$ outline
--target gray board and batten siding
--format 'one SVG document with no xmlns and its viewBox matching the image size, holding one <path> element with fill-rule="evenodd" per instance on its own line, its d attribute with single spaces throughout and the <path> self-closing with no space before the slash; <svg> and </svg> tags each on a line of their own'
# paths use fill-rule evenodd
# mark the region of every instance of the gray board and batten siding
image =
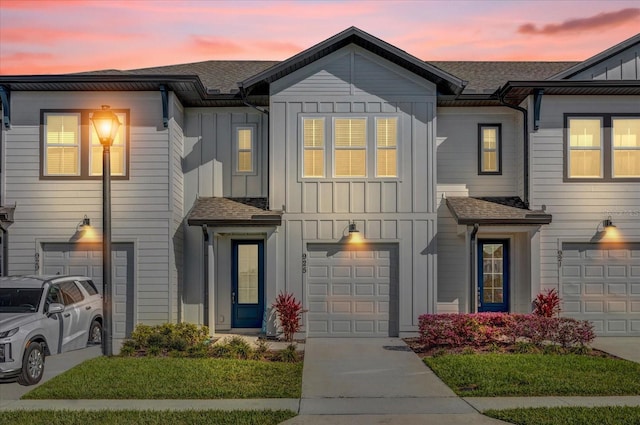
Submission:
<svg viewBox="0 0 640 425">
<path fill-rule="evenodd" d="M 270 126 L 270 206 L 284 210 L 283 225 L 279 232 L 277 286 L 303 296 L 303 302 L 319 302 L 309 292 L 309 273 L 303 274 L 300 254 L 309 251 L 311 243 L 333 244 L 336 251 L 346 248 L 343 243 L 349 222 L 354 222 L 370 244 L 393 243 L 397 248 L 398 288 L 399 313 L 397 329 L 399 333 L 417 331 L 417 315 L 435 309 L 436 253 L 435 249 L 436 219 L 435 178 L 435 133 L 436 89 L 435 85 L 357 46 L 349 45 L 271 84 L 270 121 L 283 124 Z M 377 178 L 369 161 L 367 176 L 362 178 L 332 178 L 332 132 L 326 131 L 326 178 L 303 178 L 300 166 L 302 159 L 301 125 L 303 117 L 323 117 L 328 124 L 336 117 L 365 117 L 369 123 L 377 116 L 398 117 L 398 178 Z M 369 159 L 375 147 L 373 137 L 368 135 Z M 309 330 L 308 336 L 314 336 L 313 330 Z M 333 335 L 320 331 L 318 335 Z"/>
</svg>

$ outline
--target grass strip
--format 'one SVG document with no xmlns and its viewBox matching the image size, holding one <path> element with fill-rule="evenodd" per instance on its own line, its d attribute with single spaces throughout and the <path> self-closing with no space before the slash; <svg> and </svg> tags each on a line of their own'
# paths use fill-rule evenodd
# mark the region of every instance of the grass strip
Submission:
<svg viewBox="0 0 640 425">
<path fill-rule="evenodd" d="M 640 424 L 640 407 L 617 407 L 565 407 L 543 408 L 531 408 L 500 410 L 490 410 L 483 412 L 484 415 L 519 425 L 636 425 Z"/>
<path fill-rule="evenodd" d="M 482 396 L 486 397 L 501 396 L 602 396 L 635 395 L 640 394 L 640 364 L 623 360 L 579 355 L 521 354 L 459 354 L 424 358 L 424 362 L 457 394 L 463 396 Z"/>
<path fill-rule="evenodd" d="M 232 399 L 255 398 L 299 398 L 301 393 L 302 371 L 302 363 L 287 363 L 224 359 L 200 358 L 172 358 L 150 357 L 133 358 L 125 357 L 99 357 L 87 361 L 76 367 L 54 378 L 24 395 L 22 399 Z"/>
<path fill-rule="evenodd" d="M 186 425 L 212 424 L 221 425 L 274 425 L 297 415 L 293 412 L 287 410 L 239 411 L 192 410 L 180 411 L 153 411 L 149 410 L 141 411 L 112 411 L 108 410 L 96 411 L 52 410 L 23 411 L 12 411 L 0 412 L 0 423 L 16 425 L 85 425 L 89 423 L 93 425 L 153 425 L 157 424 Z"/>
</svg>

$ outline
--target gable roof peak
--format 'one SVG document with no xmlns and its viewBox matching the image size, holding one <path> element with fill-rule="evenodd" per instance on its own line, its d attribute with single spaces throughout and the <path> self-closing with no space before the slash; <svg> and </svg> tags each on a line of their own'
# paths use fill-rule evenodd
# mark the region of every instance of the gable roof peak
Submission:
<svg viewBox="0 0 640 425">
<path fill-rule="evenodd" d="M 558 80 L 569 79 L 577 74 L 622 52 L 637 44 L 640 44 L 640 33 L 638 33 L 633 36 L 599 53 L 563 71 L 548 78 L 550 80 Z"/>
<path fill-rule="evenodd" d="M 350 44 L 354 44 L 398 65 L 419 76 L 435 83 L 441 93 L 457 95 L 463 91 L 466 82 L 382 40 L 354 26 L 352 26 L 339 33 L 253 76 L 238 83 L 240 89 L 250 91 L 253 87 L 263 84 L 269 84 L 286 76 Z"/>
</svg>

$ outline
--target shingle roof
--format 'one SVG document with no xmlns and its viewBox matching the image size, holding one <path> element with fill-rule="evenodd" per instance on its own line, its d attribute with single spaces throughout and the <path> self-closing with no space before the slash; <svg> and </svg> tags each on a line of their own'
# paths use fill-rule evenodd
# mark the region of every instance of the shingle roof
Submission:
<svg viewBox="0 0 640 425">
<path fill-rule="evenodd" d="M 546 79 L 577 64 L 578 62 L 505 62 L 500 61 L 486 62 L 464 61 L 430 61 L 431 64 L 468 82 L 463 93 L 467 94 L 478 93 L 492 93 L 508 81 L 537 81 Z"/>
<path fill-rule="evenodd" d="M 451 197 L 447 199 L 447 205 L 458 224 L 520 224 L 524 225 L 549 224 L 553 217 L 543 211 L 534 211 L 524 208 L 524 204 L 519 197 L 498 197 L 484 198 L 462 197 Z"/>
<path fill-rule="evenodd" d="M 268 210 L 267 198 L 234 198 L 212 197 L 200 197 L 195 201 L 194 205 L 188 215 L 188 225 L 201 225 L 205 224 L 214 226 L 229 225 L 280 225 L 282 213 L 279 211 L 274 211 Z"/>
<path fill-rule="evenodd" d="M 546 79 L 579 63 L 577 62 L 486 62 L 464 61 L 428 61 L 428 63 L 445 72 L 453 75 L 468 83 L 463 92 L 467 94 L 487 94 L 492 93 L 508 81 L 537 81 Z M 107 70 L 79 73 L 83 75 L 197 75 L 208 90 L 213 93 L 217 91 L 222 94 L 234 93 L 238 91 L 238 83 L 281 63 L 277 61 L 226 61 L 213 60 L 208 61 L 129 70 Z"/>
<path fill-rule="evenodd" d="M 279 63 L 276 61 L 231 61 L 212 60 L 200 62 L 180 64 L 129 70 L 110 70 L 86 72 L 80 74 L 103 75 L 197 75 L 209 92 L 218 92 L 224 94 L 234 93 L 238 91 L 238 82 L 244 80 L 269 68 Z"/>
</svg>

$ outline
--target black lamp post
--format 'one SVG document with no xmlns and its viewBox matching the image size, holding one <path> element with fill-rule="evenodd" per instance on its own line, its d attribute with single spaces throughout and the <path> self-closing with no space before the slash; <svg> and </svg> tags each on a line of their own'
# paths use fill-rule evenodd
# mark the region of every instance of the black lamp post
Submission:
<svg viewBox="0 0 640 425">
<path fill-rule="evenodd" d="M 102 109 L 93 112 L 91 119 L 103 149 L 103 168 L 102 172 L 103 190 L 103 251 L 102 255 L 103 265 L 103 329 L 102 342 L 103 354 L 109 356 L 113 355 L 112 310 L 112 278 L 111 233 L 111 179 L 110 148 L 117 134 L 120 124 L 116 114 L 111 111 L 108 105 L 102 105 Z"/>
</svg>

